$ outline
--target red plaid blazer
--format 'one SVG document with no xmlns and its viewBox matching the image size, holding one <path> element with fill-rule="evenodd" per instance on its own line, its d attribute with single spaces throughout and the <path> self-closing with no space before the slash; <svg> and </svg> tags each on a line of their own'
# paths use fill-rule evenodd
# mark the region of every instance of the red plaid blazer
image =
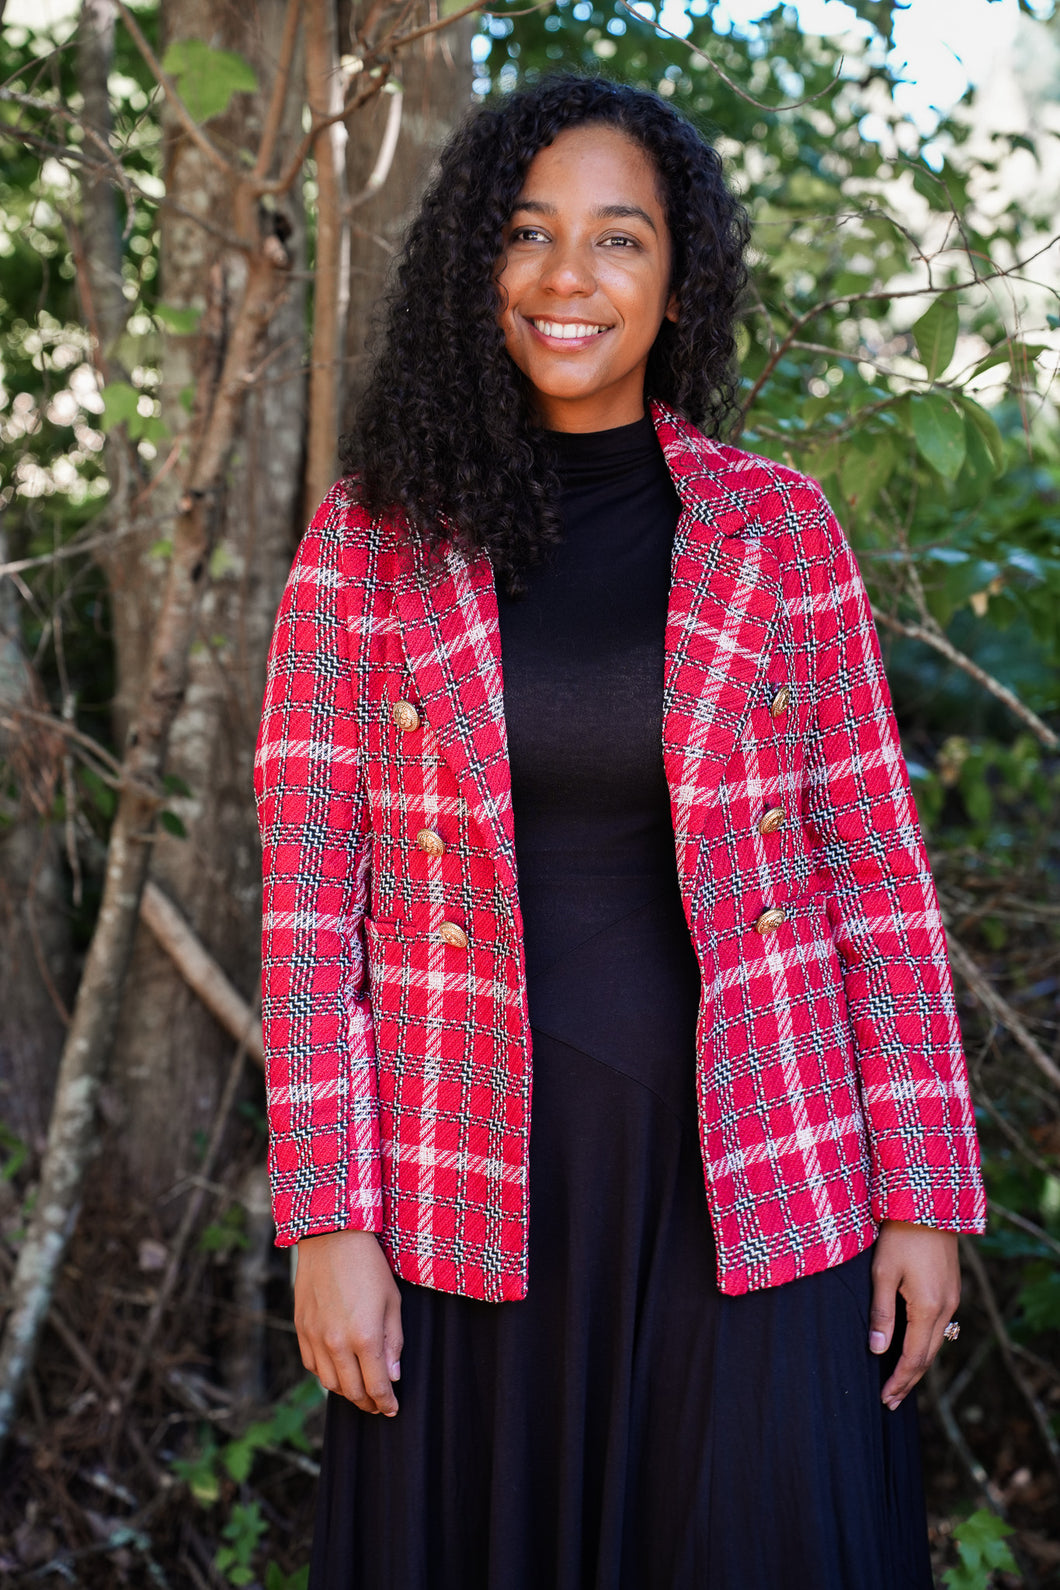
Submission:
<svg viewBox="0 0 1060 1590">
<path fill-rule="evenodd" d="M 943 931 L 862 580 L 819 487 L 784 467 L 713 442 L 659 406 L 652 413 L 681 502 L 667 626 L 663 742 L 681 890 L 703 977 L 697 1053 L 701 1148 L 723 1292 L 769 1286 L 837 1264 L 869 1246 L 883 1217 L 982 1230 L 985 1200 Z M 495 586 L 488 558 L 451 552 L 432 564 L 394 521 L 370 521 L 341 483 L 322 505 L 298 552 L 276 624 L 255 769 L 265 874 L 263 981 L 273 1193 L 279 1243 L 342 1227 L 378 1231 L 395 1271 L 408 1280 L 488 1300 L 517 1299 L 526 1293 L 528 1141 L 532 1074 Z M 427 854 L 416 839 L 427 828 L 442 838 L 444 854 Z"/>
</svg>

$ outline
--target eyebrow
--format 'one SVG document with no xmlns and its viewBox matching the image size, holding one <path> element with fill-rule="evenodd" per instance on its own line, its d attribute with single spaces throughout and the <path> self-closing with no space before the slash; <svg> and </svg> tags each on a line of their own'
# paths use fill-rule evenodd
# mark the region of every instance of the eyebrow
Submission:
<svg viewBox="0 0 1060 1590">
<path fill-rule="evenodd" d="M 627 204 L 614 204 L 596 207 L 592 212 L 592 218 L 600 220 L 640 219 L 657 235 L 657 229 L 649 214 L 639 206 Z M 512 214 L 523 211 L 550 216 L 557 214 L 556 206 L 548 202 L 531 199 L 518 201 L 513 208 Z"/>
</svg>

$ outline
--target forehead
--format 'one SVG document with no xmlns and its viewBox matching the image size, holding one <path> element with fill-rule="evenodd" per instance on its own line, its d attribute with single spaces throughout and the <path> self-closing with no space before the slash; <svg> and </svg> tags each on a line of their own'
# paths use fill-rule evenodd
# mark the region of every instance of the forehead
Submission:
<svg viewBox="0 0 1060 1590">
<path fill-rule="evenodd" d="M 553 189 L 568 195 L 583 195 L 595 204 L 634 202 L 647 210 L 662 213 L 663 203 L 658 176 L 654 164 L 642 147 L 620 129 L 607 125 L 590 124 L 563 130 L 551 143 L 537 152 L 527 170 L 519 197 L 547 198 Z"/>
</svg>

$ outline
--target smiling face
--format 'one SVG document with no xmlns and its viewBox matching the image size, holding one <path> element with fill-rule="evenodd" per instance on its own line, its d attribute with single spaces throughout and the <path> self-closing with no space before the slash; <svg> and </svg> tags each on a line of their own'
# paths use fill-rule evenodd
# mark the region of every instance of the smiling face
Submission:
<svg viewBox="0 0 1060 1590">
<path fill-rule="evenodd" d="M 614 428 L 643 417 L 644 377 L 650 352 L 664 318 L 676 320 L 677 308 L 671 289 L 671 242 L 653 164 L 641 148 L 622 132 L 608 125 L 590 124 L 565 131 L 534 157 L 505 231 L 497 280 L 503 304 L 498 316 L 508 353 L 533 388 L 538 419 L 549 429 L 581 432 Z"/>
</svg>

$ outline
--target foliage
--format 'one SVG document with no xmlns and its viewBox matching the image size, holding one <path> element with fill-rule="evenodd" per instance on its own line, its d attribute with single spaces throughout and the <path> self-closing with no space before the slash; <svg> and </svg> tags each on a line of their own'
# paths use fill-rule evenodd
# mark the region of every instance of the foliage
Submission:
<svg viewBox="0 0 1060 1590">
<path fill-rule="evenodd" d="M 994 1514 L 984 1509 L 975 1512 L 954 1530 L 961 1565 L 945 1571 L 944 1582 L 949 1590 L 989 1590 L 995 1570 L 1019 1572 L 1005 1538 L 1013 1533 L 1012 1527 Z"/>
<path fill-rule="evenodd" d="M 209 1425 L 200 1435 L 201 1444 L 191 1456 L 171 1459 L 171 1468 L 200 1506 L 211 1509 L 231 1493 L 233 1484 L 245 1491 L 259 1454 L 286 1448 L 302 1454 L 311 1449 L 305 1426 L 324 1397 L 317 1380 L 307 1377 L 273 1405 L 267 1417 L 249 1424 L 241 1433 L 220 1444 Z M 269 1529 L 258 1500 L 232 1501 L 219 1534 L 224 1542 L 214 1558 L 214 1567 L 233 1585 L 248 1585 L 256 1580 L 253 1561 Z M 270 1564 L 266 1579 L 266 1590 L 304 1590 L 303 1569 L 285 1577 L 275 1564 Z"/>
</svg>

